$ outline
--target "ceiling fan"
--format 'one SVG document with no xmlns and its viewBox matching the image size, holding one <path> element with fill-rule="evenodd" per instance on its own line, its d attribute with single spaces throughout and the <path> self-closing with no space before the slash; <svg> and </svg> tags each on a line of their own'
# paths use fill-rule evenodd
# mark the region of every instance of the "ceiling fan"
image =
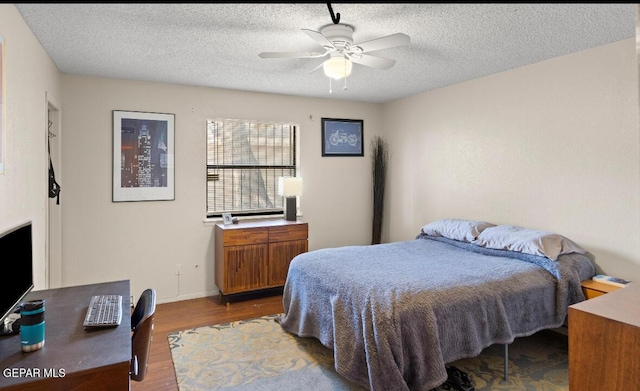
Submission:
<svg viewBox="0 0 640 391">
<path fill-rule="evenodd" d="M 353 42 L 353 35 L 354 29 L 351 25 L 339 23 L 340 14 L 338 13 L 336 18 L 330 4 L 328 4 L 333 23 L 322 27 L 319 32 L 308 29 L 301 29 L 305 33 L 322 47 L 322 51 L 272 52 L 263 52 L 258 55 L 262 58 L 321 58 L 329 56 L 330 57 L 312 71 L 312 72 L 322 67 L 326 75 L 332 79 L 338 80 L 350 76 L 353 63 L 378 69 L 385 70 L 395 65 L 396 61 L 391 59 L 376 56 L 368 53 L 380 50 L 409 44 L 411 37 L 402 33 L 398 33 L 355 44 Z"/>
</svg>

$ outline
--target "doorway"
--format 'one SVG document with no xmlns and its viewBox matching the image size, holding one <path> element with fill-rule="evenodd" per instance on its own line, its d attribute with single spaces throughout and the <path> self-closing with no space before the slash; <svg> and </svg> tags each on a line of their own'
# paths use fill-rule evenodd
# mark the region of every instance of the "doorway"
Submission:
<svg viewBox="0 0 640 391">
<path fill-rule="evenodd" d="M 46 210 L 47 227 L 45 255 L 46 253 L 46 284 L 48 289 L 62 287 L 61 237 L 61 231 L 62 227 L 61 222 L 62 215 L 61 213 L 62 201 L 58 202 L 59 198 L 48 198 Z M 55 173 L 56 182 L 61 183 L 61 146 L 60 142 L 61 138 L 60 129 L 61 131 L 60 113 L 56 106 L 47 99 L 47 127 L 46 134 L 48 146 L 47 147 L 47 179 L 49 176 L 49 164 L 53 165 Z M 47 184 L 47 193 L 49 188 L 49 184 Z"/>
</svg>

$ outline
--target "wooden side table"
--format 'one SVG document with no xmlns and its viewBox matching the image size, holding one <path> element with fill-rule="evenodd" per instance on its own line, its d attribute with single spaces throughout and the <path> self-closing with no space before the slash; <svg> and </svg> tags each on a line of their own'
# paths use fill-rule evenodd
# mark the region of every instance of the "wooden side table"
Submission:
<svg viewBox="0 0 640 391">
<path fill-rule="evenodd" d="M 581 282 L 582 289 L 586 298 L 587 299 L 591 299 L 602 295 L 608 293 L 612 292 L 621 288 L 613 285 L 591 280 L 586 280 Z"/>
</svg>

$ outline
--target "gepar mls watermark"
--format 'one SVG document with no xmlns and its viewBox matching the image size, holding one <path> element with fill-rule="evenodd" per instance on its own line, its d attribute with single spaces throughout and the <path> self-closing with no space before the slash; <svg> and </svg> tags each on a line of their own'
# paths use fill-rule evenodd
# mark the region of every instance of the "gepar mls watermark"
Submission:
<svg viewBox="0 0 640 391">
<path fill-rule="evenodd" d="M 66 376 L 66 372 L 64 368 L 24 368 L 20 367 L 18 368 L 4 368 L 2 373 L 5 378 L 62 378 Z"/>
</svg>

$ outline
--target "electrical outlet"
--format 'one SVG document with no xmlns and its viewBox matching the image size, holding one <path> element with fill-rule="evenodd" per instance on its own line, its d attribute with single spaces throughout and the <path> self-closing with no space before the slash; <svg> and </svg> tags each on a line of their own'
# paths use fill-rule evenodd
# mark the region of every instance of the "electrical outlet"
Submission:
<svg viewBox="0 0 640 391">
<path fill-rule="evenodd" d="M 181 264 L 177 264 L 176 267 L 175 275 L 176 273 L 176 275 L 180 275 L 182 274 L 181 269 Z"/>
</svg>

